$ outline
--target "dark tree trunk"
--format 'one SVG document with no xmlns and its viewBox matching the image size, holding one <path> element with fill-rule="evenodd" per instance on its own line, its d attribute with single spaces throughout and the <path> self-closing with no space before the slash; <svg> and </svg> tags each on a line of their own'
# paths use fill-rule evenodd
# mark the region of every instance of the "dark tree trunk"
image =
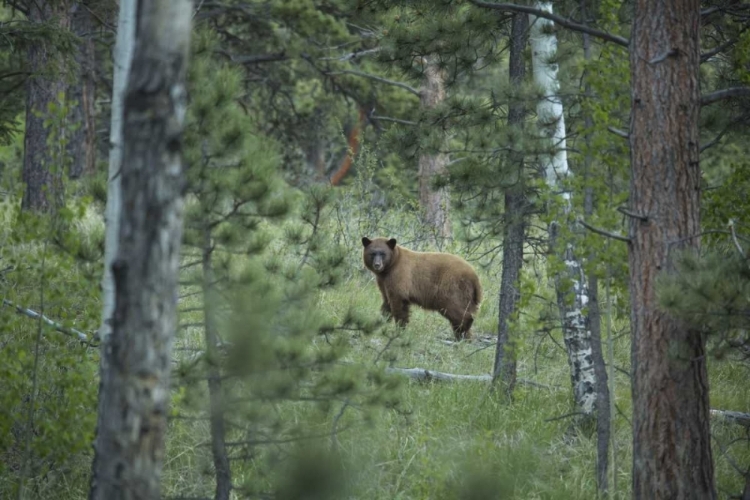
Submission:
<svg viewBox="0 0 750 500">
<path fill-rule="evenodd" d="M 526 194 L 524 188 L 524 162 L 522 154 L 515 154 L 511 160 L 515 173 L 512 185 L 507 187 L 505 191 L 504 209 L 503 262 L 499 300 L 498 335 L 493 378 L 501 381 L 507 394 L 511 397 L 516 381 L 516 361 L 515 350 L 510 333 L 510 323 L 516 311 L 517 304 L 520 298 L 519 280 L 523 262 L 523 248 L 525 236 L 526 208 Z M 528 38 L 528 16 L 524 14 L 513 14 L 510 42 L 509 75 L 511 85 L 517 89 L 524 83 L 526 71 L 524 53 Z M 509 108 L 508 127 L 522 128 L 526 113 L 525 104 L 519 99 L 515 97 Z"/>
<path fill-rule="evenodd" d="M 28 67 L 31 74 L 26 83 L 26 124 L 24 140 L 24 156 L 22 178 L 26 186 L 22 202 L 22 209 L 42 212 L 48 211 L 62 203 L 62 165 L 57 165 L 51 154 L 48 145 L 49 130 L 44 125 L 44 121 L 49 117 L 48 106 L 53 103 L 58 103 L 60 93 L 67 92 L 65 69 L 66 65 L 63 56 L 48 37 L 40 37 L 29 44 L 27 52 Z M 35 24 L 52 23 L 57 28 L 65 30 L 70 28 L 69 3 L 65 0 L 39 0 L 28 4 L 28 21 Z"/>
<path fill-rule="evenodd" d="M 69 177 L 76 178 L 94 173 L 96 157 L 96 139 L 94 102 L 95 98 L 95 60 L 94 31 L 96 26 L 87 2 L 80 2 L 76 7 L 71 20 L 72 30 L 80 39 L 75 51 L 75 59 L 78 71 L 76 81 L 71 84 L 68 93 L 69 100 L 73 103 L 69 115 L 71 123 L 79 127 L 72 133 L 68 147 L 68 152 L 71 158 Z"/>
<path fill-rule="evenodd" d="M 636 0 L 630 53 L 632 102 L 630 135 L 631 169 L 630 210 L 639 216 L 631 218 L 629 255 L 632 341 L 633 447 L 633 496 L 637 499 L 716 499 L 709 430 L 709 393 L 704 339 L 698 331 L 658 309 L 655 288 L 660 271 L 670 272 L 676 251 L 699 248 L 701 175 L 699 167 L 699 46 L 700 0 Z"/>
<path fill-rule="evenodd" d="M 214 276 L 212 262 L 212 246 L 210 230 L 206 229 L 202 260 L 204 315 L 204 326 L 207 360 L 208 387 L 210 403 L 210 424 L 212 456 L 216 474 L 216 488 L 214 500 L 228 500 L 232 488 L 231 471 L 225 443 L 226 439 L 226 433 L 224 415 L 224 403 L 221 374 L 219 367 L 218 336 L 211 290 L 214 283 Z"/>
<path fill-rule="evenodd" d="M 433 184 L 436 177 L 447 174 L 448 155 L 440 153 L 422 153 L 419 158 L 419 165 L 418 176 L 420 203 L 426 223 L 431 229 L 437 243 L 441 243 L 445 238 L 451 238 L 450 214 L 450 195 L 447 187 L 435 188 Z M 443 101 L 446 95 L 444 85 L 445 73 L 429 58 L 423 58 L 424 70 L 424 79 L 420 94 L 421 105 L 425 109 L 432 109 Z"/>
<path fill-rule="evenodd" d="M 186 105 L 185 79 L 191 23 L 192 6 L 190 0 L 140 0 L 138 4 L 136 46 L 125 98 L 123 159 L 121 172 L 122 186 L 122 205 L 118 252 L 112 267 L 115 285 L 115 309 L 112 321 L 112 332 L 104 346 L 99 398 L 99 413 L 90 496 L 91 500 L 160 499 L 160 482 L 170 390 L 171 347 L 176 324 L 176 304 L 183 210 L 182 194 L 184 179 L 180 156 L 182 131 Z"/>
<path fill-rule="evenodd" d="M 595 385 L 596 393 L 596 410 L 597 460 L 596 470 L 597 484 L 600 491 L 604 492 L 608 490 L 609 444 L 611 433 L 610 395 L 607 371 L 604 359 L 601 340 L 601 310 L 599 305 L 598 288 L 598 275 L 592 270 L 587 274 L 588 288 L 588 325 L 591 336 L 591 349 L 596 381 Z M 588 153 L 584 159 L 585 192 L 584 203 L 584 218 L 590 218 L 594 211 L 594 190 L 591 186 L 591 157 Z M 591 43 L 589 34 L 583 34 L 583 43 L 584 57 L 587 61 L 591 59 Z M 590 113 L 586 113 L 584 121 L 587 130 L 591 130 L 593 126 L 593 121 Z M 581 0 L 581 11 L 585 20 L 588 16 L 589 12 L 586 0 Z M 584 88 L 584 93 L 587 99 L 592 99 L 592 94 L 590 86 L 587 82 Z M 588 152 L 590 149 L 590 136 L 586 135 L 585 140 Z M 589 261 L 594 262 L 597 255 L 589 255 Z"/>
</svg>

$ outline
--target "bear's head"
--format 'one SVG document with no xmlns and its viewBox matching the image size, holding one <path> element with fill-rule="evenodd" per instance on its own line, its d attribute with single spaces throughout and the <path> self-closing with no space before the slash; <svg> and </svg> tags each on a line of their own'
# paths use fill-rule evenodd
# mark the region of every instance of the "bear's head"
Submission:
<svg viewBox="0 0 750 500">
<path fill-rule="evenodd" d="M 396 239 L 376 238 L 373 241 L 366 237 L 362 237 L 362 243 L 364 247 L 363 256 L 365 265 L 368 269 L 377 274 L 381 274 L 386 272 L 392 264 L 394 257 L 394 253 L 397 243 Z"/>
</svg>

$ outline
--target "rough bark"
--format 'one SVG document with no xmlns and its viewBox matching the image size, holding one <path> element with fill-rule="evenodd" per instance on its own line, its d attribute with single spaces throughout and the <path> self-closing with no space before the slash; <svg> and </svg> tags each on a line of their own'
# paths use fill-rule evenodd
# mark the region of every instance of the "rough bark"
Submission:
<svg viewBox="0 0 750 500">
<path fill-rule="evenodd" d="M 598 277 L 595 271 L 591 270 L 587 275 L 589 301 L 588 306 L 588 325 L 591 337 L 591 349 L 596 381 L 596 404 L 597 463 L 596 468 L 597 485 L 600 491 L 604 492 L 608 490 L 609 446 L 611 431 L 610 396 L 606 365 L 604 359 L 601 338 L 601 310 L 599 305 L 598 282 Z M 587 152 L 584 161 L 585 188 L 584 201 L 584 218 L 589 219 L 593 215 L 595 198 L 594 189 L 591 185 L 592 161 L 591 155 Z M 590 35 L 583 33 L 583 40 L 584 57 L 587 62 L 591 59 L 591 44 Z M 593 119 L 587 111 L 584 120 L 586 129 L 591 130 L 593 126 Z M 585 20 L 588 16 L 589 10 L 586 0 L 581 0 L 581 11 Z M 588 100 L 593 97 L 590 86 L 587 82 L 584 86 L 584 94 Z M 590 137 L 587 133 L 584 139 L 587 151 L 590 151 Z M 589 262 L 594 262 L 597 256 L 591 253 L 588 257 Z"/>
<path fill-rule="evenodd" d="M 213 249 L 210 230 L 206 229 L 204 233 L 204 241 L 202 261 L 203 285 L 204 331 L 207 358 L 207 378 L 210 406 L 210 420 L 211 448 L 216 477 L 216 487 L 214 500 L 228 500 L 232 489 L 231 470 L 226 447 L 226 430 L 225 426 L 222 382 L 221 373 L 217 363 L 219 356 L 217 348 L 219 340 L 211 291 L 215 281 L 212 263 L 212 253 Z"/>
<path fill-rule="evenodd" d="M 28 67 L 31 75 L 26 82 L 26 124 L 24 140 L 24 155 L 22 177 L 26 186 L 22 201 L 22 209 L 41 212 L 49 211 L 62 203 L 62 166 L 54 163 L 48 144 L 49 129 L 44 127 L 44 121 L 49 117 L 48 106 L 52 103 L 59 103 L 59 94 L 67 91 L 64 58 L 49 37 L 38 37 L 28 45 L 27 56 Z M 29 2 L 27 17 L 29 22 L 37 24 L 50 23 L 57 29 L 70 29 L 69 1 L 63 0 L 39 0 L 35 2 Z"/>
<path fill-rule="evenodd" d="M 506 188 L 504 195 L 505 223 L 503 239 L 503 257 L 500 294 L 499 294 L 498 338 L 493 373 L 494 378 L 503 384 L 507 395 L 512 395 L 516 379 L 516 357 L 510 333 L 510 322 L 516 311 L 517 304 L 520 299 L 519 279 L 523 263 L 523 249 L 525 236 L 526 204 L 524 185 L 524 161 L 521 153 L 511 156 L 511 164 L 515 171 L 514 183 Z M 517 89 L 524 83 L 526 73 L 524 52 L 528 39 L 528 17 L 523 14 L 515 14 L 512 19 L 509 61 L 509 77 L 511 86 Z M 509 105 L 508 126 L 522 128 L 526 114 L 525 104 L 520 100 L 516 100 Z"/>
<path fill-rule="evenodd" d="M 699 167 L 699 135 L 698 122 L 700 105 L 699 74 L 700 55 L 699 46 L 700 4 L 698 0 L 667 0 L 659 2 L 636 0 L 630 52 L 632 105 L 630 134 L 631 168 L 630 211 L 640 216 L 630 218 L 630 243 L 629 250 L 632 347 L 633 440 L 633 497 L 637 499 L 716 499 L 709 427 L 709 394 L 706 364 L 705 340 L 697 330 L 659 310 L 654 289 L 660 272 L 671 272 L 673 258 L 678 250 L 699 248 L 701 175 Z"/>
<path fill-rule="evenodd" d="M 432 230 L 437 242 L 446 238 L 450 238 L 452 234 L 449 215 L 450 211 L 450 195 L 447 186 L 436 189 L 433 184 L 436 177 L 446 174 L 448 159 L 447 155 L 440 153 L 422 153 L 419 158 L 418 180 L 420 205 L 426 222 Z M 423 58 L 424 70 L 424 79 L 420 94 L 421 106 L 425 109 L 433 109 L 445 99 L 444 73 L 435 63 L 428 58 Z"/>
<path fill-rule="evenodd" d="M 560 242 L 558 237 L 560 222 L 554 221 L 550 226 L 551 245 L 567 269 L 554 278 L 564 338 L 571 374 L 575 409 L 583 416 L 580 420 L 586 421 L 593 418 L 596 398 L 594 370 L 591 353 L 591 337 L 583 311 L 588 304 L 588 293 L 582 266 L 571 241 Z M 560 204 L 563 209 L 566 224 L 572 224 L 570 194 L 559 186 L 560 181 L 570 175 L 567 162 L 565 126 L 562 101 L 559 96 L 558 66 L 554 62 L 557 50 L 557 40 L 551 20 L 531 16 L 530 34 L 534 81 L 543 92 L 543 97 L 537 105 L 537 114 L 542 136 L 550 141 L 553 153 L 541 157 L 548 185 L 555 191 L 560 191 Z M 537 2 L 536 8 L 552 13 L 552 2 Z"/>
<path fill-rule="evenodd" d="M 159 499 L 168 411 L 172 340 L 176 326 L 176 304 L 183 211 L 182 195 L 184 179 L 180 156 L 182 131 L 186 105 L 185 79 L 191 24 L 192 6 L 190 0 L 142 0 L 138 2 L 136 44 L 125 100 L 123 161 L 122 166 L 122 206 L 118 253 L 113 266 L 115 286 L 115 308 L 111 334 L 103 349 L 106 371 L 101 373 L 99 413 L 90 499 Z"/>
<path fill-rule="evenodd" d="M 89 2 L 79 2 L 75 7 L 71 22 L 71 29 L 79 38 L 79 42 L 75 50 L 75 60 L 77 67 L 77 77 L 70 87 L 67 95 L 71 101 L 70 122 L 79 126 L 76 130 L 72 132 L 68 146 L 68 152 L 71 158 L 69 177 L 76 178 L 94 173 L 96 157 L 95 102 L 95 54 L 94 37 L 95 23 L 89 7 Z"/>
</svg>

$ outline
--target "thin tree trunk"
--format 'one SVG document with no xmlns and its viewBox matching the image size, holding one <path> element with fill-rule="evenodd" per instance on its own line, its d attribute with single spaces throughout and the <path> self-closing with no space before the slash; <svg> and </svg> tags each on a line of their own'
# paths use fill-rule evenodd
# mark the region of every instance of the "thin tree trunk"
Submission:
<svg viewBox="0 0 750 500">
<path fill-rule="evenodd" d="M 215 283 L 212 262 L 212 244 L 210 230 L 206 229 L 204 235 L 204 241 L 202 261 L 203 283 L 204 329 L 206 348 L 206 357 L 208 373 L 208 387 L 210 403 L 210 424 L 212 456 L 216 474 L 216 483 L 215 500 L 228 500 L 232 488 L 231 471 L 225 443 L 226 439 L 226 433 L 224 415 L 223 393 L 220 370 L 218 364 L 219 354 L 217 347 L 219 339 L 217 329 L 211 291 Z"/>
<path fill-rule="evenodd" d="M 437 243 L 441 242 L 452 235 L 450 223 L 450 195 L 447 186 L 435 188 L 434 183 L 435 178 L 447 173 L 448 156 L 441 153 L 421 153 L 419 159 L 419 166 L 418 177 L 420 204 L 426 222 L 432 230 Z M 430 58 L 423 58 L 424 70 L 424 78 L 420 96 L 421 104 L 424 109 L 432 109 L 445 100 L 444 73 Z"/>
<path fill-rule="evenodd" d="M 630 210 L 639 216 L 630 218 L 629 258 L 631 307 L 633 424 L 633 497 L 637 499 L 716 499 L 709 427 L 709 392 L 704 338 L 699 331 L 658 309 L 655 288 L 660 271 L 671 272 L 674 257 L 680 249 L 699 249 L 701 176 L 699 165 L 699 133 L 698 124 L 700 104 L 699 73 L 700 58 L 699 35 L 701 6 L 699 0 L 636 0 L 630 51 L 632 104 L 630 134 L 631 168 Z"/>
<path fill-rule="evenodd" d="M 26 124 L 24 140 L 24 156 L 22 178 L 26 186 L 21 206 L 25 210 L 47 212 L 62 203 L 62 165 L 56 165 L 48 146 L 49 129 L 43 124 L 49 117 L 48 105 L 59 103 L 60 95 L 67 91 L 64 59 L 49 37 L 40 37 L 29 44 L 27 55 L 28 66 L 31 74 L 26 83 Z M 28 21 L 35 24 L 53 23 L 55 27 L 63 30 L 70 28 L 69 2 L 65 0 L 39 0 L 28 4 Z"/>
<path fill-rule="evenodd" d="M 601 310 L 599 305 L 598 282 L 598 277 L 595 271 L 591 270 L 588 274 L 588 324 L 591 336 L 591 348 L 596 380 L 596 403 L 597 464 L 596 469 L 597 485 L 600 491 L 604 492 L 608 490 L 609 444 L 611 432 L 610 397 L 606 365 L 604 360 L 601 339 Z M 584 209 L 584 217 L 588 219 L 594 214 L 594 190 L 591 185 L 592 159 L 590 153 L 590 135 L 586 134 L 585 139 L 587 153 L 584 159 L 585 190 Z M 587 62 L 591 59 L 591 43 L 589 34 L 583 34 L 583 45 L 584 57 Z M 586 21 L 589 12 L 587 0 L 581 0 L 581 12 Z M 591 130 L 593 126 L 592 116 L 587 112 L 584 119 L 586 129 Z M 584 94 L 587 100 L 593 98 L 589 82 L 584 84 Z M 590 254 L 588 258 L 590 263 L 595 261 L 596 255 Z"/>
<path fill-rule="evenodd" d="M 182 196 L 184 177 L 180 156 L 182 130 L 186 107 L 185 73 L 189 49 L 192 9 L 190 0 L 141 0 L 138 5 L 137 41 L 125 99 L 121 222 L 117 257 L 112 267 L 115 281 L 115 308 L 111 334 L 101 354 L 107 358 L 101 377 L 98 423 L 90 498 L 95 499 L 159 499 L 170 389 L 171 347 L 176 324 L 176 305 L 183 210 Z"/>
<path fill-rule="evenodd" d="M 95 92 L 95 56 L 94 37 L 95 24 L 87 2 L 79 2 L 76 6 L 72 18 L 72 30 L 80 39 L 75 55 L 78 72 L 78 78 L 70 87 L 68 95 L 72 103 L 69 116 L 72 124 L 78 125 L 77 129 L 73 132 L 68 145 L 68 152 L 72 158 L 69 174 L 70 178 L 76 178 L 94 173 L 96 157 L 96 137 L 94 108 Z"/>
<path fill-rule="evenodd" d="M 99 332 L 100 341 L 105 345 L 111 330 L 111 320 L 114 309 L 115 295 L 112 267 L 118 248 L 121 207 L 121 193 L 120 170 L 122 164 L 123 144 L 123 117 L 125 90 L 135 44 L 136 0 L 120 0 L 117 30 L 117 37 L 114 55 L 113 89 L 112 94 L 107 196 L 105 211 L 105 239 L 104 268 L 102 282 L 103 307 L 102 312 L 102 322 Z M 101 356 L 101 361 L 105 360 L 106 356 Z M 107 371 L 103 365 L 101 371 Z"/>
<path fill-rule="evenodd" d="M 595 384 L 595 374 L 592 359 L 590 332 L 583 311 L 588 303 L 588 295 L 583 268 L 571 241 L 566 242 L 562 251 L 557 248 L 562 245 L 558 240 L 559 222 L 555 221 L 550 225 L 551 246 L 555 248 L 566 268 L 565 272 L 555 277 L 557 299 L 571 374 L 575 409 L 581 414 L 580 423 L 593 419 L 596 399 Z M 534 81 L 543 90 L 544 96 L 537 106 L 538 119 L 543 136 L 550 140 L 555 151 L 550 155 L 543 155 L 542 159 L 548 185 L 554 190 L 560 190 L 559 181 L 570 175 L 567 162 L 564 115 L 562 102 L 559 96 L 558 66 L 555 62 L 557 43 L 552 21 L 531 16 L 530 38 Z M 570 194 L 566 191 L 561 191 L 560 198 L 567 224 L 572 224 Z M 552 13 L 552 2 L 537 2 L 536 7 Z"/>
<path fill-rule="evenodd" d="M 493 375 L 494 379 L 502 382 L 508 396 L 512 396 L 517 376 L 515 350 L 510 333 L 510 323 L 515 313 L 520 296 L 519 280 L 523 262 L 523 250 L 525 237 L 526 207 L 524 173 L 524 160 L 521 153 L 512 156 L 511 162 L 516 171 L 515 183 L 505 189 L 504 211 L 505 223 L 503 241 L 503 264 L 499 297 L 498 338 Z M 524 50 L 528 41 L 528 17 L 523 14 L 514 14 L 512 20 L 509 62 L 509 77 L 511 86 L 517 91 L 525 80 L 526 70 L 524 56 Z M 508 127 L 523 128 L 526 112 L 525 105 L 518 97 L 509 106 Z"/>
</svg>

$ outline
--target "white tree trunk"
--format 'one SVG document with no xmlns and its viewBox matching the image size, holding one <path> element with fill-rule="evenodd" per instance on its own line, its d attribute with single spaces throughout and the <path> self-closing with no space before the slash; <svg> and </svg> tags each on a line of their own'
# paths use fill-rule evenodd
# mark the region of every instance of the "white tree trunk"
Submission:
<svg viewBox="0 0 750 500">
<path fill-rule="evenodd" d="M 122 129 L 122 167 L 120 172 L 122 192 L 117 252 L 112 267 L 115 289 L 115 303 L 110 334 L 103 343 L 97 429 L 90 495 L 90 500 L 160 499 L 160 480 L 165 451 L 165 440 L 169 408 L 172 342 L 177 325 L 176 312 L 180 250 L 182 237 L 184 177 L 181 158 L 182 132 L 187 104 L 185 80 L 192 20 L 192 2 L 188 0 L 139 0 L 136 13 L 138 20 L 137 40 L 128 77 Z"/>
<path fill-rule="evenodd" d="M 103 307 L 99 336 L 103 346 L 111 332 L 111 320 L 114 309 L 115 292 L 112 271 L 112 264 L 117 254 L 121 205 L 121 193 L 120 170 L 122 162 L 123 134 L 123 107 L 126 84 L 132 59 L 135 42 L 135 30 L 136 0 L 120 0 L 117 34 L 114 56 L 114 67 L 111 112 L 111 121 L 107 195 L 105 214 L 105 238 L 104 271 L 102 281 Z"/>
<path fill-rule="evenodd" d="M 563 106 L 559 93 L 558 66 L 555 62 L 557 50 L 557 39 L 553 30 L 554 22 L 530 15 L 530 41 L 534 82 L 543 92 L 543 97 L 537 105 L 537 112 L 541 135 L 549 141 L 555 152 L 541 156 L 541 161 L 545 171 L 546 180 L 553 192 L 559 192 L 567 224 L 572 224 L 570 193 L 560 187 L 560 182 L 570 175 L 567 160 Z M 568 242 L 561 256 L 566 267 L 566 274 L 555 278 L 556 287 L 565 343 L 567 348 L 576 410 L 587 416 L 593 416 L 596 401 L 595 376 L 591 347 L 591 335 L 582 309 L 588 304 L 588 294 L 583 269 L 572 245 Z M 537 2 L 536 8 L 552 13 L 552 2 Z M 556 220 L 550 226 L 550 236 L 554 245 L 559 224 Z M 568 293 L 562 286 L 569 279 L 573 289 Z"/>
</svg>

